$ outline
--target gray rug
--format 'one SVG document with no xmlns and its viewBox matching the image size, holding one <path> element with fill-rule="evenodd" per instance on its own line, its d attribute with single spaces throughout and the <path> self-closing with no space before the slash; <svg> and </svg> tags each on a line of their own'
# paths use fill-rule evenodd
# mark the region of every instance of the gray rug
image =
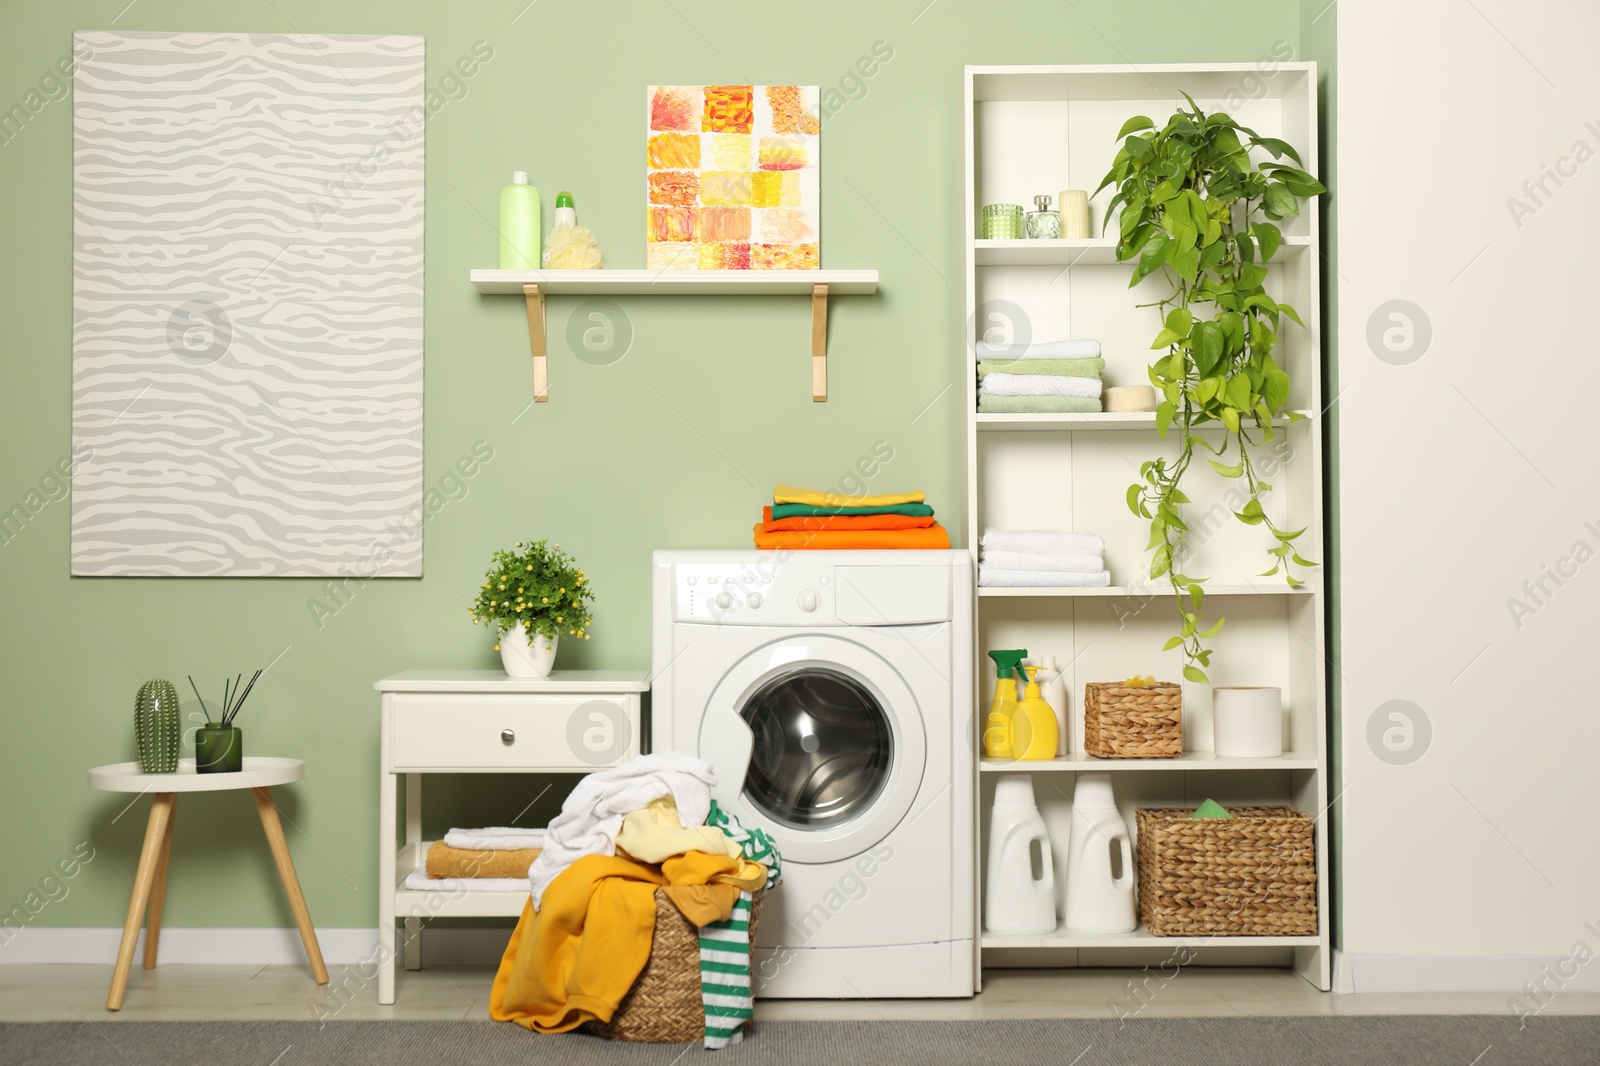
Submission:
<svg viewBox="0 0 1600 1066">
<path fill-rule="evenodd" d="M 511 1025 L 485 1022 L 316 1022 L 0 1023 L 0 1061 L 9 1066 L 301 1066 L 331 1064 L 342 1066 L 482 1066 L 499 1063 L 605 1064 L 746 1063 L 764 1066 L 882 1066 L 889 1063 L 992 1063 L 1007 1066 L 1111 1066 L 1180 1063 L 1184 1066 L 1268 1066 L 1333 1063 L 1475 1066 L 1594 1064 L 1600 1061 L 1600 1017 L 1538 1017 L 1523 1030 L 1508 1016 L 1186 1019 L 1056 1020 L 953 1022 L 761 1022 L 741 1046 L 711 1053 L 696 1045 L 643 1045 L 610 1042 L 586 1035 L 540 1036 Z"/>
</svg>

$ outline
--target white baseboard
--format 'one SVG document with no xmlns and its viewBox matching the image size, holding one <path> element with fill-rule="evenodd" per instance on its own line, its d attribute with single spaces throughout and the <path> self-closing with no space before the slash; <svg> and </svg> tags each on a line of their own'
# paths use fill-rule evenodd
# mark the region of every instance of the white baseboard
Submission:
<svg viewBox="0 0 1600 1066">
<path fill-rule="evenodd" d="M 1337 954 L 1336 959 L 1348 973 L 1352 991 L 1361 993 L 1448 992 L 1483 992 L 1525 994 L 1527 981 L 1544 989 L 1545 996 L 1565 992 L 1600 992 L 1600 957 L 1591 957 L 1586 961 L 1579 955 L 1546 956 L 1528 955 L 1477 956 L 1394 956 Z M 1336 978 L 1335 987 L 1344 992 L 1340 981 Z"/>
<path fill-rule="evenodd" d="M 160 964 L 263 965 L 304 965 L 305 955 L 296 928 L 168 928 L 161 931 Z M 0 928 L 0 964 L 110 964 L 115 961 L 122 933 L 121 928 L 26 928 L 19 930 Z M 497 964 L 505 949 L 511 930 L 475 928 L 424 928 L 423 949 L 425 964 Z M 379 942 L 376 928 L 317 928 L 317 940 L 329 968 L 369 961 L 377 955 Z M 136 957 L 142 957 L 144 936 L 142 931 Z"/>
</svg>

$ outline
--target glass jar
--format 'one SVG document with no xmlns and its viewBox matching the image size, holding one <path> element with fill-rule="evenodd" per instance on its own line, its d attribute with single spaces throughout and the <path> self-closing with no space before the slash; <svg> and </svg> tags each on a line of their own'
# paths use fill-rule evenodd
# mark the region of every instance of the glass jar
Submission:
<svg viewBox="0 0 1600 1066">
<path fill-rule="evenodd" d="M 1020 204 L 987 204 L 982 207 L 980 235 L 981 239 L 1018 239 L 1021 235 L 1023 210 Z"/>
</svg>

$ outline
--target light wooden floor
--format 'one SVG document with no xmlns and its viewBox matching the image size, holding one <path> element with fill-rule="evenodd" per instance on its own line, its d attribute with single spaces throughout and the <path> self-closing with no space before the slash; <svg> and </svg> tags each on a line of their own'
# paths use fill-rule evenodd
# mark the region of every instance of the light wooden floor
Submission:
<svg viewBox="0 0 1600 1066">
<path fill-rule="evenodd" d="M 104 1010 L 111 965 L 0 964 L 0 1021 L 308 1020 L 325 1019 L 484 1019 L 494 970 L 487 966 L 441 966 L 400 974 L 396 1005 L 378 1006 L 375 977 L 364 980 L 354 967 L 330 966 L 332 984 L 317 988 L 305 966 L 213 966 L 168 964 L 149 972 L 135 967 L 121 1012 Z M 1511 1014 L 1505 994 L 1323 994 L 1294 974 L 1283 971 L 1190 968 L 1160 987 L 1152 979 L 1140 993 L 1134 985 L 1148 975 L 1120 970 L 989 971 L 983 994 L 969 1000 L 762 1001 L 757 1004 L 758 1020 L 1059 1018 L 1297 1016 L 1341 1014 Z M 1558 994 L 1544 1014 L 1600 1014 L 1600 994 Z"/>
</svg>

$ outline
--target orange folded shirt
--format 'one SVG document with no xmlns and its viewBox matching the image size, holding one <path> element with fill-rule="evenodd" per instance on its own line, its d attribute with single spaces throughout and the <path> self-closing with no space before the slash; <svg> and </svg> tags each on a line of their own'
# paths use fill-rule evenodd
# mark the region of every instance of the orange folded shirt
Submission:
<svg viewBox="0 0 1600 1066">
<path fill-rule="evenodd" d="M 815 531 L 793 530 L 767 532 L 759 522 L 753 527 L 755 548 L 763 550 L 787 549 L 792 550 L 871 550 L 894 549 L 947 549 L 951 546 L 947 531 L 935 521 L 930 527 L 894 530 L 834 529 Z"/>
<path fill-rule="evenodd" d="M 895 514 L 867 515 L 803 516 L 774 520 L 772 516 L 772 507 L 763 507 L 762 531 L 769 533 L 788 531 L 894 530 L 929 528 L 936 523 L 932 516 L 920 517 Z"/>
</svg>

